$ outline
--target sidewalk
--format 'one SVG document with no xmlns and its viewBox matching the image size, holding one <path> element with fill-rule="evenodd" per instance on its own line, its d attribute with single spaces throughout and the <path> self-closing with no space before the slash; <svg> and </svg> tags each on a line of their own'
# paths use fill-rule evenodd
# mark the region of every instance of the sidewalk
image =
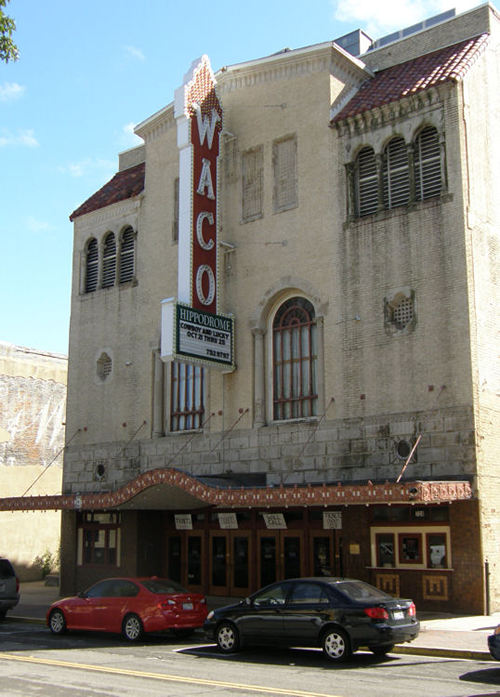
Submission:
<svg viewBox="0 0 500 697">
<path fill-rule="evenodd" d="M 419 636 L 409 644 L 398 645 L 393 653 L 405 653 L 480 660 L 493 660 L 488 652 L 487 637 L 500 622 L 500 612 L 487 616 L 462 616 L 440 613 L 420 613 L 421 630 Z M 47 585 L 42 581 L 22 583 L 20 588 L 21 598 L 18 606 L 8 612 L 7 619 L 21 621 L 30 621 L 44 623 L 46 612 L 51 603 L 60 598 L 58 586 Z M 232 603 L 237 599 L 207 596 L 209 609 Z"/>
</svg>

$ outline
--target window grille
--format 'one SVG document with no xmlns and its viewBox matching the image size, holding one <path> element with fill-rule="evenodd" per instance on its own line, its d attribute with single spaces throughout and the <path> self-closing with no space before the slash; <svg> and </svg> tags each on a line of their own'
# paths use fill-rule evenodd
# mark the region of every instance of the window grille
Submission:
<svg viewBox="0 0 500 697">
<path fill-rule="evenodd" d="M 242 158 L 242 221 L 247 222 L 256 219 L 262 215 L 263 207 L 263 149 L 260 147 L 243 153 Z"/>
<path fill-rule="evenodd" d="M 98 244 L 96 239 L 92 238 L 87 244 L 86 261 L 85 289 L 85 293 L 93 292 L 97 289 L 98 277 Z"/>
<path fill-rule="evenodd" d="M 102 287 L 104 288 L 111 287 L 115 284 L 116 266 L 116 243 L 114 233 L 108 233 L 104 241 L 103 260 L 103 266 Z"/>
<path fill-rule="evenodd" d="M 442 187 L 441 158 L 439 139 L 438 133 L 434 127 L 427 127 L 418 135 L 415 142 L 414 161 L 416 200 L 423 200 L 440 195 Z"/>
<path fill-rule="evenodd" d="M 413 320 L 414 312 L 413 299 L 408 297 L 402 297 L 397 303 L 392 305 L 391 312 L 392 314 L 391 319 L 392 323 L 399 329 L 403 329 Z"/>
<path fill-rule="evenodd" d="M 295 136 L 273 143 L 274 185 L 274 212 L 279 212 L 287 210 L 298 205 L 297 188 L 297 142 Z"/>
<path fill-rule="evenodd" d="M 280 420 L 312 416 L 317 414 L 317 331 L 314 309 L 311 303 L 303 298 L 295 297 L 285 302 L 276 313 L 273 324 L 273 367 L 274 381 L 273 390 L 274 420 Z"/>
<path fill-rule="evenodd" d="M 384 207 L 389 209 L 408 204 L 409 199 L 409 169 L 408 156 L 406 144 L 403 138 L 398 137 L 391 140 L 385 150 L 385 154 L 383 166 L 383 191 Z"/>
<path fill-rule="evenodd" d="M 202 420 L 204 412 L 204 367 L 175 361 L 171 365 L 171 416 L 170 431 L 180 431 L 198 429 L 202 427 Z"/>
<path fill-rule="evenodd" d="M 112 370 L 112 360 L 108 354 L 102 353 L 100 357 L 97 362 L 97 374 L 100 379 L 104 381 L 111 374 Z"/>
<path fill-rule="evenodd" d="M 132 228 L 128 227 L 122 233 L 120 249 L 120 258 L 119 281 L 121 283 L 125 283 L 132 280 L 134 276 L 135 264 L 135 235 Z"/>
<path fill-rule="evenodd" d="M 356 214 L 360 217 L 370 215 L 377 212 L 378 208 L 378 178 L 376 161 L 373 149 L 370 147 L 365 147 L 359 153 L 356 160 L 355 171 Z"/>
</svg>

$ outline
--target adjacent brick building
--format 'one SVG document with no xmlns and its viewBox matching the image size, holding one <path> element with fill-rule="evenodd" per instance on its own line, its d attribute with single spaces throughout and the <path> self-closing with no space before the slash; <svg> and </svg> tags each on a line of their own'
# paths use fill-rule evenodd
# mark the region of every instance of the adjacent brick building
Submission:
<svg viewBox="0 0 500 697">
<path fill-rule="evenodd" d="M 0 496 L 4 498 L 56 494 L 61 494 L 66 400 L 67 356 L 60 355 L 0 342 Z M 0 512 L 0 556 L 5 556 L 12 561 L 21 580 L 40 578 L 42 571 L 40 560 L 44 557 L 58 563 L 61 511 L 18 512 Z"/>
</svg>

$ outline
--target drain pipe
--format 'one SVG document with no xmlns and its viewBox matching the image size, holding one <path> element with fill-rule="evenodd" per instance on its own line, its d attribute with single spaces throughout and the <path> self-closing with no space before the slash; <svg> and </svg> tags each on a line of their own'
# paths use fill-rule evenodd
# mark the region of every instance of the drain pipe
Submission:
<svg viewBox="0 0 500 697">
<path fill-rule="evenodd" d="M 488 560 L 485 560 L 484 564 L 485 586 L 485 605 L 486 615 L 490 616 L 490 586 L 489 579 L 490 575 L 489 564 Z"/>
</svg>

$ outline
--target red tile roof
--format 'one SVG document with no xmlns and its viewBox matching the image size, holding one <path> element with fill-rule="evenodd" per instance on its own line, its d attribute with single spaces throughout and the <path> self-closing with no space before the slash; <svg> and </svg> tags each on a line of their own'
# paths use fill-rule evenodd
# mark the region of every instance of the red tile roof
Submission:
<svg viewBox="0 0 500 697">
<path fill-rule="evenodd" d="M 141 163 L 128 169 L 119 172 L 99 190 L 95 193 L 73 212 L 70 216 L 71 221 L 78 217 L 120 201 L 133 197 L 141 193 L 144 189 L 145 163 Z"/>
<path fill-rule="evenodd" d="M 460 80 L 483 51 L 488 41 L 489 34 L 481 35 L 435 51 L 380 71 L 374 77 L 363 84 L 355 95 L 339 113 L 332 119 L 332 123 L 351 117 L 369 110 L 392 102 L 447 81 L 456 81 Z"/>
</svg>

